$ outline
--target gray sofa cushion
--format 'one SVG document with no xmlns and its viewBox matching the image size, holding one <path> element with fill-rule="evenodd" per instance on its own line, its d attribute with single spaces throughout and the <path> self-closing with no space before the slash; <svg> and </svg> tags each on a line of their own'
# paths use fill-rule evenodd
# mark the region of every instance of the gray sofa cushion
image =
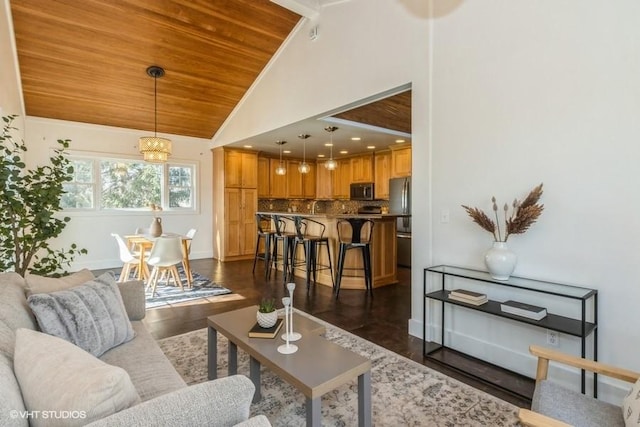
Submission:
<svg viewBox="0 0 640 427">
<path fill-rule="evenodd" d="M 624 427 L 624 422 L 621 408 L 619 407 L 567 389 L 547 380 L 537 381 L 532 401 L 531 410 L 540 413 L 578 427 L 615 427 L 619 426 Z"/>
<path fill-rule="evenodd" d="M 146 314 L 146 303 L 144 287 L 145 287 L 143 280 L 136 281 L 118 282 L 118 287 L 120 291 L 128 317 L 131 321 L 138 320 L 142 320 Z"/>
<path fill-rule="evenodd" d="M 109 272 L 82 285 L 68 289 L 50 293 L 32 294 L 27 301 L 37 319 L 41 330 L 46 333 L 62 338 L 78 346 L 95 356 L 99 356 L 110 349 L 132 339 L 134 334 L 113 274 Z"/>
<path fill-rule="evenodd" d="M 136 333 L 136 338 L 103 354 L 100 359 L 109 364 L 123 368 L 127 371 L 142 401 L 148 400 L 163 394 L 186 387 L 186 384 L 161 350 L 156 342 L 140 321 L 133 321 L 132 325 Z"/>
</svg>

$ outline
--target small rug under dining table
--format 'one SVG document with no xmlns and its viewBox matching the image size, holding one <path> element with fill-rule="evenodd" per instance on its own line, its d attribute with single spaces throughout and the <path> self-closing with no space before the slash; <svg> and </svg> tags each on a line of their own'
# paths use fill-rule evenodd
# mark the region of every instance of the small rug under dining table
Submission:
<svg viewBox="0 0 640 427">
<path fill-rule="evenodd" d="M 373 425 L 378 426 L 434 426 L 438 427 L 469 426 L 518 426 L 517 407 L 511 404 L 399 355 L 314 317 L 295 310 L 326 326 L 325 337 L 341 346 L 370 359 L 372 363 L 372 391 Z M 264 414 L 274 426 L 305 426 L 305 399 L 302 393 L 263 366 L 261 383 L 262 399 L 251 406 L 251 415 Z M 160 346 L 174 366 L 189 385 L 207 381 L 207 328 L 160 340 Z M 322 396 L 322 414 L 323 426 L 352 426 L 358 424 L 357 381 L 353 380 Z M 227 360 L 228 340 L 219 334 L 218 339 L 218 377 L 227 376 Z M 238 348 L 238 373 L 249 376 L 249 356 Z"/>
<path fill-rule="evenodd" d="M 187 284 L 186 275 L 182 266 L 177 266 L 183 286 L 184 291 L 171 280 L 168 285 L 164 280 L 158 282 L 155 295 L 153 297 L 150 291 L 146 293 L 146 308 L 152 308 L 212 297 L 229 294 L 233 292 L 221 284 L 214 282 L 208 278 L 192 271 L 192 286 L 190 289 Z M 119 272 L 114 272 L 118 278 Z M 132 276 L 131 280 L 136 280 Z"/>
</svg>

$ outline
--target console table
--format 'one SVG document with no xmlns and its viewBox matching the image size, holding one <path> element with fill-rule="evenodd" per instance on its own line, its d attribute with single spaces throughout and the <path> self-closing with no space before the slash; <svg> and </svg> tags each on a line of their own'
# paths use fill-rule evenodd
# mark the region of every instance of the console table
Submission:
<svg viewBox="0 0 640 427">
<path fill-rule="evenodd" d="M 487 272 L 466 268 L 443 265 L 429 267 L 424 269 L 423 284 L 423 355 L 427 357 L 439 350 L 447 348 L 444 341 L 445 335 L 445 307 L 449 304 L 524 323 L 559 332 L 580 338 L 581 342 L 581 357 L 586 358 L 586 340 L 589 335 L 593 334 L 593 360 L 597 362 L 597 290 L 577 286 L 518 277 L 512 277 L 505 281 L 493 279 Z M 581 315 L 578 319 L 547 313 L 546 317 L 540 320 L 535 320 L 503 312 L 500 306 L 502 302 L 491 300 L 482 305 L 477 306 L 448 298 L 450 291 L 446 286 L 447 278 L 459 278 L 486 283 L 492 286 L 500 286 L 513 288 L 529 292 L 563 298 L 581 305 Z M 441 302 L 441 344 L 427 352 L 426 329 L 426 300 L 435 300 Z M 427 274 L 439 274 L 441 278 L 441 289 L 433 292 L 427 292 Z M 581 371 L 581 391 L 585 394 L 585 370 Z M 593 395 L 597 398 L 597 374 L 593 375 Z M 587 314 L 587 304 L 589 300 L 593 301 L 590 308 Z"/>
</svg>

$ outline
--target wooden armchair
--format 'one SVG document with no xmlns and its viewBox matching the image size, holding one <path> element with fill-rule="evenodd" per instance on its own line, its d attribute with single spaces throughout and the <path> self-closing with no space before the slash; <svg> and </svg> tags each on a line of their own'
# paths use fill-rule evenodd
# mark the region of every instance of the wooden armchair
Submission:
<svg viewBox="0 0 640 427">
<path fill-rule="evenodd" d="M 531 410 L 520 409 L 519 414 L 520 423 L 525 426 L 541 426 L 556 427 L 579 426 L 624 426 L 622 409 L 616 406 L 573 391 L 568 390 L 554 384 L 547 380 L 549 361 L 553 361 L 588 371 L 625 381 L 634 384 L 640 377 L 640 373 L 581 358 L 538 346 L 530 346 L 530 353 L 538 357 L 536 377 L 536 387 L 533 398 Z"/>
</svg>

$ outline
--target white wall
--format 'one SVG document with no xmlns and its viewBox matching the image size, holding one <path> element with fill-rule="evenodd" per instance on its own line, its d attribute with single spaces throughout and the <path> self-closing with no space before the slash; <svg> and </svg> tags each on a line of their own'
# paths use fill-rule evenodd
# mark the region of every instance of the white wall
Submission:
<svg viewBox="0 0 640 427">
<path fill-rule="evenodd" d="M 568 0 L 434 1 L 426 12 L 422 1 L 355 0 L 323 9 L 318 22 L 321 36 L 314 42 L 307 40 L 309 21 L 296 33 L 213 142 L 219 144 L 231 142 L 318 114 L 406 82 L 413 84 L 414 206 L 412 333 L 421 334 L 422 304 L 422 267 L 440 263 L 483 268 L 482 257 L 492 238 L 466 217 L 460 203 L 490 209 L 489 198 L 494 195 L 504 203 L 523 196 L 540 181 L 545 183 L 545 212 L 529 232 L 508 241 L 520 258 L 515 274 L 597 288 L 599 292 L 600 359 L 640 371 L 640 341 L 634 325 L 640 320 L 634 305 L 640 298 L 637 261 L 640 254 L 639 193 L 632 188 L 639 178 L 637 163 L 640 157 L 639 78 L 640 4 L 633 0 L 610 2 Z M 520 372 L 534 375 L 533 360 L 527 354 L 528 343 L 545 343 L 545 331 L 459 310 L 449 324 L 453 341 L 467 351 Z M 578 353 L 577 340 L 560 335 L 560 349 Z M 604 385 L 601 395 L 615 402 L 621 391 Z M 569 310 L 562 301 L 543 301 L 552 310 Z M 429 325 L 439 328 L 439 316 L 429 313 Z M 576 388 L 575 373 L 559 372 Z M 440 223 L 441 210 L 450 211 L 450 223 Z"/>
<path fill-rule="evenodd" d="M 58 139 L 71 139 L 70 153 L 102 153 L 136 159 L 140 158 L 137 148 L 137 139 L 145 133 L 134 130 L 47 119 L 27 117 L 25 139 L 29 150 L 27 160 L 30 165 L 46 163 Z M 110 233 L 131 234 L 138 227 L 148 227 L 153 217 L 150 212 L 132 213 L 106 213 L 102 212 L 64 213 L 72 218 L 55 244 L 67 248 L 72 242 L 88 249 L 89 253 L 76 259 L 73 270 L 84 267 L 93 269 L 108 268 L 121 265 L 115 240 L 111 237 Z M 160 134 L 172 140 L 173 150 L 172 159 L 180 160 L 196 161 L 199 175 L 196 188 L 199 204 L 196 213 L 176 213 L 165 210 L 161 215 L 163 222 L 163 230 L 185 234 L 189 228 L 196 228 L 198 232 L 192 243 L 191 259 L 211 257 L 213 252 L 212 237 L 212 170 L 211 153 L 208 147 L 210 140 L 206 139 Z"/>
</svg>

